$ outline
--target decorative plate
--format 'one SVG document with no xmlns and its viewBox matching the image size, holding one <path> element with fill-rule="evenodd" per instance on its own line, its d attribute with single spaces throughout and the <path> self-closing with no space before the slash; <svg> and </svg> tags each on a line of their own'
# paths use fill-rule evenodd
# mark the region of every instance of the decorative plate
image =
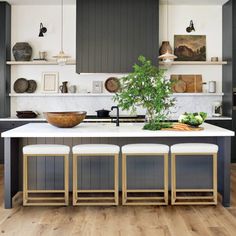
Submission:
<svg viewBox="0 0 236 236">
<path fill-rule="evenodd" d="M 27 90 L 25 91 L 28 93 L 34 93 L 35 92 L 37 88 L 37 84 L 35 80 L 28 80 L 29 85 Z"/>
<path fill-rule="evenodd" d="M 119 91 L 120 87 L 120 83 L 118 78 L 114 77 L 112 77 L 108 78 L 105 82 L 105 86 L 106 90 L 110 92 L 111 93 L 115 93 Z"/>
<path fill-rule="evenodd" d="M 26 92 L 29 86 L 29 82 L 25 79 L 24 78 L 20 78 L 16 80 L 13 87 L 15 92 L 18 93 L 22 93 Z"/>
</svg>

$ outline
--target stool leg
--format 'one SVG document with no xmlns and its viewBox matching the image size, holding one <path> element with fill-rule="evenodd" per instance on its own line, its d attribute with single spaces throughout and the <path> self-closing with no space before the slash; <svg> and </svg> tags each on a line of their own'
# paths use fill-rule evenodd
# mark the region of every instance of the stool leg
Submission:
<svg viewBox="0 0 236 236">
<path fill-rule="evenodd" d="M 122 204 L 125 205 L 127 197 L 127 191 L 126 193 L 127 187 L 127 162 L 126 164 L 127 158 L 125 154 L 122 154 Z"/>
<path fill-rule="evenodd" d="M 23 155 L 23 205 L 26 205 L 27 204 L 28 194 L 28 168 L 27 163 L 28 157 L 27 155 Z"/>
<path fill-rule="evenodd" d="M 119 172 L 118 163 L 118 159 L 119 161 L 118 157 L 120 157 L 116 154 L 115 156 L 114 154 L 114 186 L 115 194 L 114 192 L 115 198 L 115 204 L 118 205 L 119 203 L 119 178 L 118 180 L 119 176 L 118 170 Z"/>
<path fill-rule="evenodd" d="M 69 205 L 69 159 L 68 155 L 65 155 L 64 158 L 64 180 L 65 196 L 65 204 L 68 205 Z"/>
<path fill-rule="evenodd" d="M 164 157 L 164 199 L 167 206 L 168 204 L 168 154 L 165 154 Z"/>
<path fill-rule="evenodd" d="M 217 206 L 217 191 L 218 193 L 217 188 L 217 154 L 213 154 L 213 194 L 214 202 Z"/>
<path fill-rule="evenodd" d="M 73 205 L 76 205 L 77 201 L 77 189 L 78 191 L 77 180 L 78 175 L 77 172 L 77 157 L 78 159 L 77 155 L 74 154 L 73 157 Z"/>
<path fill-rule="evenodd" d="M 171 204 L 174 205 L 176 198 L 176 156 L 175 154 L 171 154 L 171 175 L 172 179 L 171 188 Z"/>
</svg>

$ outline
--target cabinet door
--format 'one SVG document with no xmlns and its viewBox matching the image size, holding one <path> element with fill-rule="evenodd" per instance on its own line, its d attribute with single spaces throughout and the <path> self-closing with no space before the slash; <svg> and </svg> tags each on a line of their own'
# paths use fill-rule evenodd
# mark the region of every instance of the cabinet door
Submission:
<svg viewBox="0 0 236 236">
<path fill-rule="evenodd" d="M 113 73 L 130 72 L 139 55 L 143 55 L 152 60 L 156 65 L 158 60 L 159 40 L 158 36 L 159 24 L 159 0 L 77 0 L 77 50 L 77 69 L 77 73 Z"/>
</svg>

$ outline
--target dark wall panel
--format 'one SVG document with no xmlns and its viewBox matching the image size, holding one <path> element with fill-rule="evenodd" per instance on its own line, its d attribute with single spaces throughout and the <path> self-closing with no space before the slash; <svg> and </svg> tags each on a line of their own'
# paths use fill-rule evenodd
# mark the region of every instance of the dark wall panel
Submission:
<svg viewBox="0 0 236 236">
<path fill-rule="evenodd" d="M 150 59 L 157 65 L 158 49 L 159 45 L 158 41 L 159 21 L 159 0 L 77 0 L 77 72 L 101 73 L 130 72 L 139 55 L 143 55 Z"/>
<path fill-rule="evenodd" d="M 7 66 L 6 63 L 7 60 L 10 60 L 11 50 L 11 8 L 9 4 L 5 2 L 0 2 L 0 56 L 0 117 L 5 117 L 10 115 L 10 99 L 9 95 L 10 91 L 10 66 Z"/>
<path fill-rule="evenodd" d="M 226 116 L 232 116 L 232 110 L 233 102 L 232 104 L 233 83 L 233 67 L 235 63 L 233 59 L 233 49 L 236 45 L 233 45 L 233 30 L 233 17 L 233 3 L 234 2 L 230 1 L 223 6 L 223 60 L 228 61 L 227 65 L 223 65 L 223 85 L 222 83 L 224 95 L 223 100 L 223 114 Z M 234 34 L 236 33 L 235 31 Z M 236 79 L 235 82 L 236 84 Z"/>
</svg>

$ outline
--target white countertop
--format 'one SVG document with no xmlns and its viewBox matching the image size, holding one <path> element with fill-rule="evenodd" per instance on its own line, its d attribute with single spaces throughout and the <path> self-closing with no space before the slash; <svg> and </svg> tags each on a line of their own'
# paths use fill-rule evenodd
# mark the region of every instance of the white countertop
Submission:
<svg viewBox="0 0 236 236">
<path fill-rule="evenodd" d="M 142 130 L 144 123 L 121 123 L 119 128 L 114 125 L 116 124 L 108 123 L 83 123 L 73 128 L 65 129 L 55 127 L 47 123 L 30 123 L 8 131 L 2 133 L 2 137 L 14 137 L 18 138 L 29 137 L 89 137 L 213 137 L 234 136 L 234 132 L 229 130 L 205 123 L 201 126 L 205 129 L 201 131 L 152 131 Z"/>
<path fill-rule="evenodd" d="M 23 118 L 11 117 L 8 117 L 4 118 L 0 118 L 0 121 L 16 121 L 20 122 L 21 121 L 28 122 L 32 122 L 36 121 L 37 122 L 45 121 L 47 120 L 43 117 L 33 118 Z M 97 121 L 104 122 L 108 121 L 108 118 L 103 118 L 105 119 L 99 118 L 85 118 L 84 122 L 95 122 Z M 209 120 L 232 120 L 232 117 L 228 117 L 222 116 L 220 117 L 207 117 L 206 121 Z M 168 120 L 178 120 L 178 117 L 173 117 Z"/>
</svg>

